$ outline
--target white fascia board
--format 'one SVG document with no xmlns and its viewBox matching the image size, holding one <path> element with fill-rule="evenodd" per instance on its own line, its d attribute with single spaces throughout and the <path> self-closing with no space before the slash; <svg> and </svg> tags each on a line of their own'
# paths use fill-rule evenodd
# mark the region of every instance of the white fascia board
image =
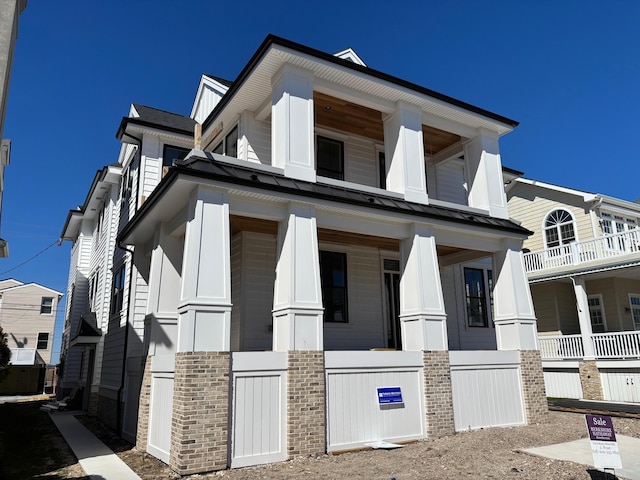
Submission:
<svg viewBox="0 0 640 480">
<path fill-rule="evenodd" d="M 177 140 L 183 142 L 189 143 L 191 146 L 193 143 L 193 135 L 181 134 L 151 127 L 134 124 L 129 124 L 127 127 L 127 133 L 135 133 L 141 135 L 149 135 L 159 137 L 161 141 L 168 140 Z"/>
<path fill-rule="evenodd" d="M 586 202 L 593 202 L 599 200 L 599 195 L 597 194 L 581 191 L 578 190 L 551 184 L 535 180 L 527 179 L 521 177 L 514 180 L 517 182 L 543 188 L 581 197 Z"/>
<path fill-rule="evenodd" d="M 640 215 L 640 204 L 633 202 L 626 201 L 621 199 L 604 195 L 599 195 L 601 202 L 599 206 L 599 209 L 630 216 L 636 216 Z"/>
<path fill-rule="evenodd" d="M 25 284 L 19 285 L 18 285 L 1 290 L 4 292 L 12 291 L 20 289 L 27 287 L 36 287 L 46 291 L 50 293 L 55 294 L 59 296 L 63 296 L 63 293 L 54 290 L 48 287 L 43 286 L 34 282 L 33 282 Z"/>
</svg>

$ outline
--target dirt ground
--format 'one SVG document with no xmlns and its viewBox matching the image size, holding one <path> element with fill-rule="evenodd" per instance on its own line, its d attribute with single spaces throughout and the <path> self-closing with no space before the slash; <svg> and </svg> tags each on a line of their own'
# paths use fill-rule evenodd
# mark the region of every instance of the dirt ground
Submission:
<svg viewBox="0 0 640 480">
<path fill-rule="evenodd" d="M 422 440 L 394 450 L 367 450 L 335 455 L 299 458 L 284 462 L 261 466 L 243 468 L 187 477 L 189 479 L 303 479 L 368 479 L 378 480 L 467 479 L 483 478 L 494 479 L 555 479 L 576 480 L 580 479 L 601 480 L 613 478 L 584 465 L 535 457 L 519 451 L 526 448 L 549 445 L 587 437 L 584 415 L 564 412 L 549 412 L 544 421 L 538 424 L 522 427 L 486 429 L 460 433 L 443 438 Z M 116 437 L 96 421 L 87 417 L 80 417 L 81 421 L 97 434 L 144 480 L 180 478 L 165 465 L 147 454 L 139 452 Z M 640 438 L 640 419 L 614 418 L 613 423 L 617 434 Z"/>
</svg>

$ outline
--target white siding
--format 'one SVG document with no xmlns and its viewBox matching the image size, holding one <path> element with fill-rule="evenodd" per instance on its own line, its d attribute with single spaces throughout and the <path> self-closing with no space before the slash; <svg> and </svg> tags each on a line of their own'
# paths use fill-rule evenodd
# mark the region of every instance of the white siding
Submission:
<svg viewBox="0 0 640 480">
<path fill-rule="evenodd" d="M 259 121 L 251 119 L 250 124 L 246 126 L 247 148 L 247 160 L 251 162 L 257 162 L 266 165 L 271 165 L 271 123 L 264 121 Z M 239 153 L 239 157 L 244 158 L 243 153 Z"/>
<path fill-rule="evenodd" d="M 583 393 L 578 369 L 573 370 L 567 369 L 545 369 L 544 374 L 545 388 L 547 397 L 579 399 L 583 397 Z"/>
<path fill-rule="evenodd" d="M 149 426 L 147 451 L 167 464 L 169 463 L 171 432 L 171 428 L 173 409 L 173 393 L 174 379 L 172 373 L 154 373 L 152 377 L 149 420 Z"/>
<path fill-rule="evenodd" d="M 604 399 L 608 401 L 621 402 L 627 402 L 640 403 L 640 369 L 636 368 L 631 369 L 601 369 L 601 377 Z"/>
<path fill-rule="evenodd" d="M 439 164 L 436 167 L 437 199 L 462 205 L 467 205 L 467 193 L 464 185 L 466 181 L 464 169 L 464 161 L 455 159 L 450 161 Z"/>
<path fill-rule="evenodd" d="M 373 142 L 363 138 L 351 137 L 344 141 L 345 157 L 345 180 L 353 183 L 377 187 L 379 186 L 377 176 L 377 156 L 375 146 Z"/>
<path fill-rule="evenodd" d="M 326 352 L 327 430 L 327 450 L 332 451 L 361 447 L 367 443 L 382 440 L 390 442 L 424 438 L 424 402 L 422 356 L 420 352 L 399 352 Z M 378 403 L 377 388 L 400 387 L 402 395 L 403 404 L 394 404 L 392 408 Z"/>
</svg>

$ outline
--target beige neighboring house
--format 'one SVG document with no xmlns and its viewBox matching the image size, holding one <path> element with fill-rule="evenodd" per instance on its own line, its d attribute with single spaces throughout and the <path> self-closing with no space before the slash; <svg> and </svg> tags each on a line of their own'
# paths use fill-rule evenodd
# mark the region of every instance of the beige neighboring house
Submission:
<svg viewBox="0 0 640 480">
<path fill-rule="evenodd" d="M 25 283 L 12 279 L 0 280 L 0 325 L 7 336 L 8 344 L 12 352 L 11 363 L 12 367 L 7 378 L 0 383 L 0 394 L 25 393 L 34 393 L 43 390 L 45 374 L 45 368 L 51 361 L 52 348 L 57 308 L 63 294 L 59 292 L 35 283 Z"/>
<path fill-rule="evenodd" d="M 640 402 L 640 228 L 640 204 L 604 195 L 577 190 L 519 177 L 508 185 L 507 193 L 510 215 L 524 227 L 534 232 L 524 243 L 524 259 L 536 312 L 540 346 L 543 362 L 547 395 L 551 397 L 583 398 L 615 401 Z"/>
</svg>

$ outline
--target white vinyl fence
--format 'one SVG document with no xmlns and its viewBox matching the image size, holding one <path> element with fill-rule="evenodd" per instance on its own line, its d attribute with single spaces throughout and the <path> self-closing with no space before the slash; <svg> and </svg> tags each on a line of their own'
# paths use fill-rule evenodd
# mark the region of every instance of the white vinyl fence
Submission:
<svg viewBox="0 0 640 480">
<path fill-rule="evenodd" d="M 335 451 L 363 447 L 368 443 L 378 441 L 396 442 L 424 438 L 424 410 L 423 363 L 422 352 L 390 351 L 326 351 L 325 356 L 327 427 L 327 451 Z M 401 393 L 402 402 L 384 404 L 379 401 L 378 390 L 387 388 Z"/>
<path fill-rule="evenodd" d="M 451 375 L 455 430 L 460 431 L 488 427 L 522 425 L 526 423 L 521 381 L 519 351 L 450 351 Z"/>
<path fill-rule="evenodd" d="M 287 411 L 287 352 L 233 352 L 232 357 L 232 407 L 230 464 L 232 468 L 282 461 L 287 459 L 286 415 Z"/>
</svg>

